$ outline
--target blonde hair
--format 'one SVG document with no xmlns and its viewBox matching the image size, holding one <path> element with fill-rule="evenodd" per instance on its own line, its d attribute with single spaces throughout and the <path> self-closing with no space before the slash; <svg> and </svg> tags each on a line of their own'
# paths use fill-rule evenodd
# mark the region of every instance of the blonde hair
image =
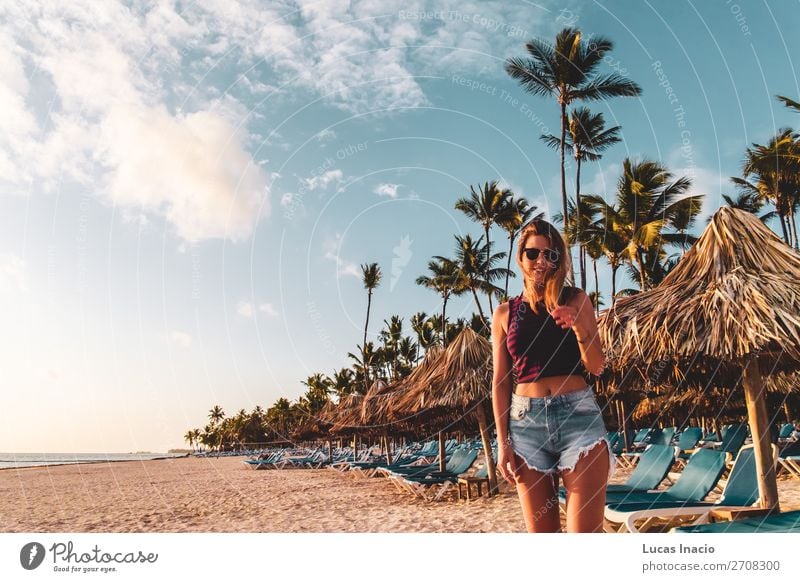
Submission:
<svg viewBox="0 0 800 582">
<path fill-rule="evenodd" d="M 539 313 L 535 299 L 537 295 L 534 291 L 534 281 L 525 275 L 522 265 L 523 251 L 526 247 L 526 242 L 529 237 L 537 235 L 548 238 L 549 247 L 559 253 L 559 260 L 555 271 L 548 276 L 545 283 L 544 301 L 546 309 L 550 311 L 562 304 L 564 287 L 567 275 L 571 270 L 571 259 L 568 253 L 563 239 L 558 230 L 550 223 L 541 219 L 535 219 L 521 231 L 517 247 L 516 260 L 523 274 L 524 284 L 523 294 L 533 309 L 535 313 Z"/>
</svg>

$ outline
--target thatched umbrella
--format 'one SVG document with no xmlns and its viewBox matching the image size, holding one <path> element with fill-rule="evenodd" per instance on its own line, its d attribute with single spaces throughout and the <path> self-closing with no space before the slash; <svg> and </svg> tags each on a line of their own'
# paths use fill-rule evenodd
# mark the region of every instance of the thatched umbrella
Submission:
<svg viewBox="0 0 800 582">
<path fill-rule="evenodd" d="M 682 386 L 733 385 L 742 377 L 759 476 L 761 507 L 779 509 L 774 467 L 770 446 L 762 374 L 800 370 L 800 256 L 776 236 L 754 215 L 741 210 L 724 207 L 717 211 L 699 239 L 657 288 L 631 296 L 618 299 L 614 307 L 602 313 L 598 323 L 610 365 L 616 372 L 632 369 L 657 382 L 667 381 Z"/>
<path fill-rule="evenodd" d="M 492 380 L 492 348 L 488 341 L 467 326 L 458 335 L 445 349 L 440 358 L 423 373 L 418 374 L 394 404 L 393 418 L 416 417 L 430 420 L 437 417 L 451 418 L 454 414 L 463 419 L 468 415 L 476 414 L 488 468 L 491 490 L 496 491 L 497 483 L 490 443 L 485 406 L 485 402 L 490 399 Z"/>
</svg>

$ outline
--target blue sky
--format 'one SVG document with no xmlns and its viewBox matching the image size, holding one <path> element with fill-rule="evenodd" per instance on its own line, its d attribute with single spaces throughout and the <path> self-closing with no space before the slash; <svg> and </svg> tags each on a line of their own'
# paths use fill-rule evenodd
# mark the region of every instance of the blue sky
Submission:
<svg viewBox="0 0 800 582">
<path fill-rule="evenodd" d="M 643 96 L 587 104 L 622 129 L 623 142 L 583 170 L 582 191 L 610 196 L 624 157 L 650 157 L 693 179 L 692 193 L 707 195 L 697 234 L 725 194 L 735 193 L 727 178 L 738 174 L 746 146 L 765 142 L 780 127 L 797 125 L 797 116 L 775 101 L 775 93 L 800 98 L 796 69 L 800 42 L 791 27 L 800 17 L 797 3 L 674 2 L 366 2 L 75 2 L 43 8 L 33 1 L 0 3 L 0 278 L 0 359 L 4 380 L 0 450 L 22 452 L 161 451 L 181 445 L 185 430 L 205 424 L 208 408 L 219 403 L 228 413 L 304 393 L 303 378 L 350 364 L 345 354 L 361 342 L 366 301 L 358 265 L 378 261 L 385 276 L 373 299 L 369 331 L 374 340 L 384 318 L 440 311 L 439 297 L 413 284 L 433 255 L 452 255 L 455 235 L 481 232 L 452 206 L 472 186 L 495 178 L 551 215 L 561 207 L 557 154 L 540 144 L 538 135 L 559 130 L 556 102 L 526 94 L 502 69 L 505 58 L 524 55 L 524 42 L 535 36 L 550 39 L 567 24 L 614 41 L 602 71 L 623 73 L 643 87 Z M 467 297 L 448 304 L 449 317 L 469 316 L 475 305 Z M 610 289 L 608 268 L 600 265 L 601 293 Z M 522 289 L 519 277 L 511 282 L 512 295 Z"/>
</svg>

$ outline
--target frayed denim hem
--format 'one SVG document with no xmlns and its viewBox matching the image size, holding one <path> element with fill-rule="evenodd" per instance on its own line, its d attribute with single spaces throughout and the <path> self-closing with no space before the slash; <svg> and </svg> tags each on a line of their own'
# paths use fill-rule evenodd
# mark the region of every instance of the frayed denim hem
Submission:
<svg viewBox="0 0 800 582">
<path fill-rule="evenodd" d="M 587 446 L 579 448 L 578 457 L 575 463 L 571 466 L 558 466 L 557 470 L 560 472 L 574 470 L 578 462 L 592 449 L 602 442 L 604 442 L 608 451 L 609 459 L 609 465 L 608 480 L 610 481 L 615 472 L 617 461 L 616 457 L 613 453 L 611 445 L 607 438 L 601 436 L 601 438 Z"/>
</svg>

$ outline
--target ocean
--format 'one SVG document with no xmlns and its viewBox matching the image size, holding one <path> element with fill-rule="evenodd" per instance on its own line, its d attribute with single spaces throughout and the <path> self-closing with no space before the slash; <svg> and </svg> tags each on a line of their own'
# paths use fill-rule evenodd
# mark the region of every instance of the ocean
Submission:
<svg viewBox="0 0 800 582">
<path fill-rule="evenodd" d="M 0 453 L 0 469 L 31 467 L 83 463 L 113 462 L 122 461 L 163 459 L 185 456 L 185 453 L 95 453 Z"/>
</svg>

